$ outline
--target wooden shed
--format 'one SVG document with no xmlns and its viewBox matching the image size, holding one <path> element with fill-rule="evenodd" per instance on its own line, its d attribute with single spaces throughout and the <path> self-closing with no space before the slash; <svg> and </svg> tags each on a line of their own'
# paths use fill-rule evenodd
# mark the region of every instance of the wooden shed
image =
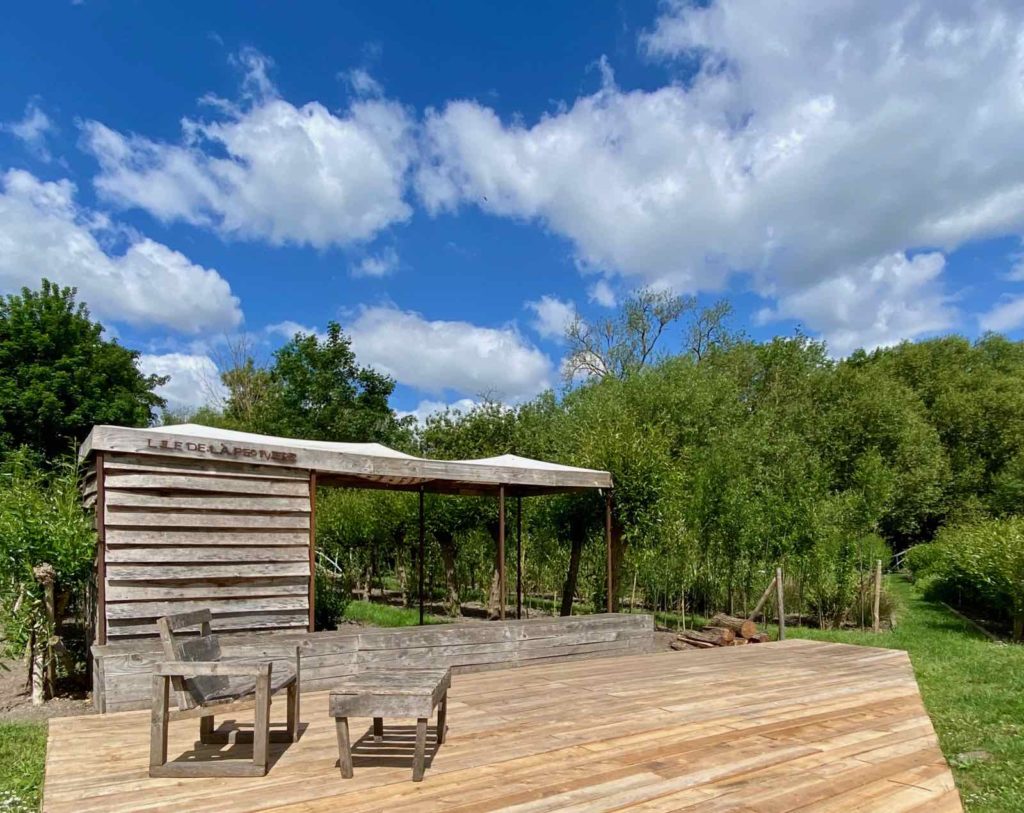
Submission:
<svg viewBox="0 0 1024 813">
<path fill-rule="evenodd" d="M 86 472 L 83 491 L 86 505 L 94 507 L 98 534 L 96 644 L 154 636 L 156 617 L 197 608 L 211 608 L 214 627 L 222 632 L 313 631 L 316 486 L 320 485 L 417 491 L 424 492 L 497 496 L 500 506 L 500 546 L 504 546 L 504 504 L 506 498 L 599 488 L 606 492 L 606 533 L 610 534 L 610 473 L 506 455 L 483 460 L 439 461 L 411 456 L 381 445 L 289 439 L 185 424 L 142 429 L 96 425 L 79 450 Z M 612 594 L 609 544 L 608 595 Z M 498 567 L 505 567 L 502 549 Z"/>
</svg>

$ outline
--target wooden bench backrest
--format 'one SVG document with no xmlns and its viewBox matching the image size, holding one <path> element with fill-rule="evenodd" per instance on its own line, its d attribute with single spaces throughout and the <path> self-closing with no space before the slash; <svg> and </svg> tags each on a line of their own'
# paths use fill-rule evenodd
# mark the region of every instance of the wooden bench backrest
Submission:
<svg viewBox="0 0 1024 813">
<path fill-rule="evenodd" d="M 211 614 L 209 610 L 199 610 L 158 618 L 157 623 L 165 657 L 168 661 L 205 662 L 220 661 L 222 655 L 219 640 L 211 631 Z M 177 696 L 178 706 L 183 710 L 202 705 L 206 697 L 227 688 L 229 678 L 216 676 L 202 676 L 193 678 L 172 677 L 172 684 Z M 200 636 L 188 636 L 177 634 L 190 627 L 199 627 Z"/>
</svg>

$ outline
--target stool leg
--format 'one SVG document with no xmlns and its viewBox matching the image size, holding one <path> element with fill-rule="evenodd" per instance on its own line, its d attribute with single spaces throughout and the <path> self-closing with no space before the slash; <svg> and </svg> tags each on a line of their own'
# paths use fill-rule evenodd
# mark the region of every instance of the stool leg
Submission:
<svg viewBox="0 0 1024 813">
<path fill-rule="evenodd" d="M 374 740 L 378 742 L 382 741 L 383 737 L 383 719 L 379 717 L 373 717 L 373 732 Z"/>
<path fill-rule="evenodd" d="M 424 772 L 426 736 L 428 718 L 418 718 L 417 725 L 415 751 L 413 767 L 412 781 L 417 782 L 422 781 Z"/>
<path fill-rule="evenodd" d="M 446 732 L 447 693 L 445 693 L 440 702 L 437 717 L 437 742 L 439 746 L 444 743 Z"/>
<path fill-rule="evenodd" d="M 342 778 L 352 778 L 353 772 L 352 756 L 349 738 L 349 730 L 347 717 L 338 717 L 336 720 L 336 729 L 339 752 L 339 764 Z"/>
</svg>

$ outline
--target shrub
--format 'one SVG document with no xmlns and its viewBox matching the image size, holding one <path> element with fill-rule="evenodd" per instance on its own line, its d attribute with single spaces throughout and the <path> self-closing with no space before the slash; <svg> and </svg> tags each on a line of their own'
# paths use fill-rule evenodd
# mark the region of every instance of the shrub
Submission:
<svg viewBox="0 0 1024 813">
<path fill-rule="evenodd" d="M 1012 620 L 1015 640 L 1024 640 L 1024 518 L 984 520 L 968 524 L 945 528 L 938 534 L 936 544 L 939 550 L 935 566 L 936 576 L 947 586 L 967 592 L 969 598 L 998 613 L 1006 615 Z"/>
<path fill-rule="evenodd" d="M 933 573 L 940 564 L 941 556 L 941 548 L 935 544 L 919 544 L 910 548 L 905 552 L 903 560 L 903 567 L 907 570 L 914 581 Z"/>
<path fill-rule="evenodd" d="M 0 626 L 0 652 L 7 657 L 21 656 L 30 640 L 46 640 L 57 631 L 46 628 L 42 589 L 33 575 L 33 568 L 47 563 L 53 568 L 58 621 L 63 615 L 62 610 L 76 602 L 82 603 L 91 574 L 96 544 L 91 519 L 82 508 L 78 485 L 78 473 L 73 459 L 61 460 L 51 472 L 44 472 L 25 449 L 12 454 L 0 467 Z"/>
</svg>

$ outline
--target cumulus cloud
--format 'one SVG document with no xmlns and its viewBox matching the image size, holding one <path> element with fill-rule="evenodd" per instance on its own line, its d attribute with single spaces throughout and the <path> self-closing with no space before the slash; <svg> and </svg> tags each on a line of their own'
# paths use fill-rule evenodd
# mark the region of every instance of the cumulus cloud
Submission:
<svg viewBox="0 0 1024 813">
<path fill-rule="evenodd" d="M 42 277 L 77 288 L 81 298 L 99 318 L 146 326 L 161 325 L 185 332 L 233 328 L 243 320 L 238 299 L 232 295 L 229 283 L 214 270 L 195 264 L 182 254 L 158 242 L 128 233 L 127 247 L 119 254 L 109 247 L 125 235 L 103 215 L 75 204 L 75 185 L 67 180 L 45 183 L 26 171 L 10 170 L 0 177 L 0 286 L 9 291 L 24 286 L 37 287 Z"/>
<path fill-rule="evenodd" d="M 393 273 L 398 269 L 400 262 L 398 252 L 392 247 L 386 247 L 377 253 L 367 255 L 352 267 L 352 276 L 357 277 L 363 277 L 380 278 L 385 277 Z"/>
<path fill-rule="evenodd" d="M 83 147 L 100 162 L 95 184 L 100 195 L 119 206 L 143 208 L 164 222 L 179 221 L 211 228 L 230 238 L 264 240 L 270 243 L 309 245 L 319 248 L 368 240 L 385 228 L 409 218 L 412 210 L 404 199 L 407 177 L 416 149 L 412 120 L 402 105 L 380 98 L 358 98 L 343 113 L 335 113 L 316 101 L 297 106 L 279 97 L 268 75 L 269 60 L 249 50 L 238 59 L 247 71 L 240 104 L 210 96 L 204 100 L 217 114 L 210 120 L 184 119 L 182 139 L 176 143 L 156 141 L 141 135 L 120 133 L 95 120 L 83 123 Z"/>
<path fill-rule="evenodd" d="M 984 331 L 1007 332 L 1024 327 L 1024 295 L 1007 297 L 979 317 L 979 324 Z"/>
<path fill-rule="evenodd" d="M 309 327 L 292 320 L 286 320 L 281 322 L 269 325 L 264 328 L 265 334 L 278 336 L 290 341 L 296 334 L 311 335 L 317 336 L 322 341 L 327 335 L 313 327 Z"/>
<path fill-rule="evenodd" d="M 457 100 L 425 115 L 426 160 L 415 175 L 418 195 L 431 213 L 472 205 L 496 215 L 535 221 L 573 241 L 581 265 L 687 291 L 722 289 L 741 273 L 756 292 L 779 300 L 779 313 L 812 303 L 826 291 L 838 289 L 887 259 L 922 248 L 948 252 L 969 240 L 1024 231 L 1024 153 L 1018 148 L 1024 120 L 1024 5 L 1008 2 L 890 4 L 804 1 L 780 4 L 752 0 L 718 0 L 705 6 L 670 1 L 641 46 L 668 67 L 698 64 L 699 72 L 656 90 L 621 90 L 607 70 L 600 89 L 532 122 L 501 119 L 494 110 L 475 101 Z M 863 340 L 897 339 L 905 320 L 889 316 L 880 324 L 870 321 Z M 894 273 L 919 273 L 920 265 L 889 261 Z M 880 296 L 895 283 L 868 286 Z M 941 296 L 941 278 L 928 283 Z"/>
<path fill-rule="evenodd" d="M 393 377 L 400 383 L 434 394 L 450 391 L 473 396 L 487 396 L 504 400 L 515 400 L 533 396 L 551 385 L 553 364 L 543 352 L 529 344 L 512 327 L 490 328 L 459 321 L 429 320 L 417 313 L 388 306 L 375 306 L 362 309 L 348 331 L 359 360 Z"/>
<path fill-rule="evenodd" d="M 570 301 L 564 301 L 552 296 L 546 295 L 537 300 L 528 302 L 524 305 L 536 315 L 532 322 L 534 328 L 543 338 L 563 339 L 576 314 L 575 305 Z"/>
<path fill-rule="evenodd" d="M 169 376 L 168 382 L 156 389 L 157 394 L 164 398 L 171 409 L 192 409 L 202 406 L 218 406 L 229 394 L 220 379 L 219 371 L 214 361 L 207 355 L 169 353 L 165 354 L 142 354 L 137 361 L 140 370 L 147 375 Z"/>
<path fill-rule="evenodd" d="M 762 311 L 759 315 L 760 322 L 783 318 L 801 319 L 808 327 L 821 333 L 833 355 L 844 356 L 861 347 L 868 350 L 947 329 L 955 323 L 956 314 L 942 288 L 939 279 L 946 262 L 941 253 L 934 252 L 909 258 L 901 253 L 883 257 L 874 262 L 847 270 L 780 298 L 776 308 Z"/>
<path fill-rule="evenodd" d="M 588 288 L 588 296 L 589 300 L 603 307 L 612 308 L 616 306 L 617 302 L 617 298 L 614 291 L 607 280 L 601 279 Z"/>
<path fill-rule="evenodd" d="M 25 114 L 21 120 L 4 123 L 0 124 L 0 132 L 7 132 L 21 141 L 29 151 L 45 162 L 49 162 L 51 157 L 46 141 L 48 134 L 55 129 L 51 120 L 35 101 L 31 100 L 26 107 Z"/>
</svg>

